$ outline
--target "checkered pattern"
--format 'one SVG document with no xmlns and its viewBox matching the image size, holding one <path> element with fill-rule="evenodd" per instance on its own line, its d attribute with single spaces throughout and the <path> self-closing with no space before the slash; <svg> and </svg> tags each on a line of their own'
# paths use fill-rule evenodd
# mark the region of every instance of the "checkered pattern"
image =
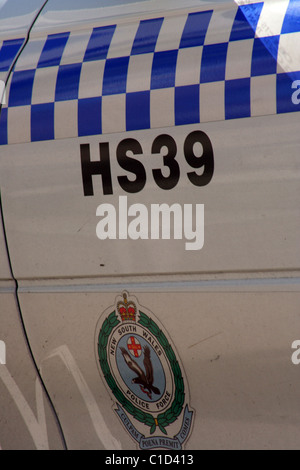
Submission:
<svg viewBox="0 0 300 470">
<path fill-rule="evenodd" d="M 25 41 L 25 38 L 18 38 L 20 39 L 8 40 L 0 41 L 0 78 L 1 82 L 0 95 L 1 93 L 0 99 L 2 96 L 3 88 L 3 84 L 5 84 L 8 74 L 19 52 Z"/>
<path fill-rule="evenodd" d="M 0 41 L 0 112 L 2 105 L 6 105 L 7 101 L 7 95 L 5 89 L 5 84 L 10 70 L 19 52 L 25 41 L 25 38 L 21 38 L 17 39 Z M 4 109 L 2 115 L 0 115 L 0 143 L 4 142 L 5 143 L 7 139 L 6 122 L 7 113 L 7 109 Z"/>
<path fill-rule="evenodd" d="M 11 67 L 25 40 L 24 38 L 19 38 L 21 39 L 8 40 L 4 41 L 0 41 L 0 74 L 4 73 L 9 71 Z"/>
<path fill-rule="evenodd" d="M 300 107 L 292 103 L 292 82 L 300 79 L 300 51 L 296 44 L 300 44 L 300 0 L 283 0 L 279 3 L 263 2 L 235 5 L 225 13 L 222 9 L 195 12 L 182 16 L 175 15 L 144 20 L 136 23 L 124 23 L 96 28 L 88 32 L 75 32 L 49 35 L 44 43 L 37 39 L 30 40 L 17 63 L 10 81 L 8 104 L 2 111 L 0 125 L 0 144 L 40 141 L 191 124 L 299 111 Z"/>
</svg>

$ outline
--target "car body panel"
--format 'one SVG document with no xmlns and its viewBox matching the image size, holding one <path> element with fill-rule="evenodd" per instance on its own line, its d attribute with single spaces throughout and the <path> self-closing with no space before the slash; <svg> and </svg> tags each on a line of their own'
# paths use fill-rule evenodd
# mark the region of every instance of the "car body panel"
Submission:
<svg viewBox="0 0 300 470">
<path fill-rule="evenodd" d="M 16 293 L 16 283 L 11 269 L 11 265 L 7 250 L 7 241 L 2 219 L 2 208 L 0 207 L 0 339 L 1 346 L 0 363 L 0 449 L 10 450 L 59 449 L 65 448 L 61 432 L 53 408 L 35 365 L 23 326 L 19 305 Z M 34 0 L 23 2 L 0 0 L 0 103 L 6 106 L 5 84 L 15 60 L 26 42 L 27 35 L 37 14 L 45 2 Z M 2 157 L 0 152 L 0 162 Z"/>
<path fill-rule="evenodd" d="M 6 96 L 3 96 L 4 90 L 4 85 L 6 82 L 14 63 L 26 42 L 29 31 L 36 17 L 45 3 L 45 0 L 32 0 L 21 3 L 15 0 L 2 0 L 0 3 L 0 83 L 0 103 L 6 102 Z"/>
</svg>

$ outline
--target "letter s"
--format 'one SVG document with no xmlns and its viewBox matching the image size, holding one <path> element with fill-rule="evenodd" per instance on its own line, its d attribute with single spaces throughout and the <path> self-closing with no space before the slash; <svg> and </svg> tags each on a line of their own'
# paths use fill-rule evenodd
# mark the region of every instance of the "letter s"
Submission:
<svg viewBox="0 0 300 470">
<path fill-rule="evenodd" d="M 142 147 L 138 141 L 134 139 L 129 138 L 120 142 L 117 148 L 116 154 L 117 156 L 117 160 L 121 168 L 135 175 L 136 177 L 134 181 L 130 180 L 127 176 L 118 176 L 118 180 L 121 187 L 125 191 L 133 194 L 141 191 L 144 187 L 146 183 L 146 172 L 144 167 L 142 163 L 138 160 L 131 157 L 126 154 L 130 152 L 134 155 L 142 155 L 143 153 Z"/>
<path fill-rule="evenodd" d="M 300 340 L 297 340 L 292 343 L 292 349 L 296 349 L 296 350 L 292 355 L 291 359 L 294 365 L 299 365 L 300 363 Z"/>
</svg>

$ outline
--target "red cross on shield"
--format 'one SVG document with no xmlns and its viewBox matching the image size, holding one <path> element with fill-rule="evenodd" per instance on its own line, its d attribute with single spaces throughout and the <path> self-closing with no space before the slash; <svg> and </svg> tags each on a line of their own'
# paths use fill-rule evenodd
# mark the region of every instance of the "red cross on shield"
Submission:
<svg viewBox="0 0 300 470">
<path fill-rule="evenodd" d="M 133 356 L 137 358 L 140 357 L 142 350 L 142 348 L 138 340 L 133 336 L 132 336 L 128 339 L 127 344 L 128 349 Z"/>
</svg>

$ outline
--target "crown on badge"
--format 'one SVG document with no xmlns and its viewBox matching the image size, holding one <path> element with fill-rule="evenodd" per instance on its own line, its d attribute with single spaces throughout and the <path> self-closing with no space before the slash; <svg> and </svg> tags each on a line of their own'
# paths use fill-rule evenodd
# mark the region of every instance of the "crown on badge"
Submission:
<svg viewBox="0 0 300 470">
<path fill-rule="evenodd" d="M 117 309 L 122 321 L 122 322 L 127 321 L 136 321 L 137 308 L 134 302 L 132 301 L 128 301 L 126 293 L 123 293 L 123 301 L 119 301 L 117 304 Z"/>
</svg>

